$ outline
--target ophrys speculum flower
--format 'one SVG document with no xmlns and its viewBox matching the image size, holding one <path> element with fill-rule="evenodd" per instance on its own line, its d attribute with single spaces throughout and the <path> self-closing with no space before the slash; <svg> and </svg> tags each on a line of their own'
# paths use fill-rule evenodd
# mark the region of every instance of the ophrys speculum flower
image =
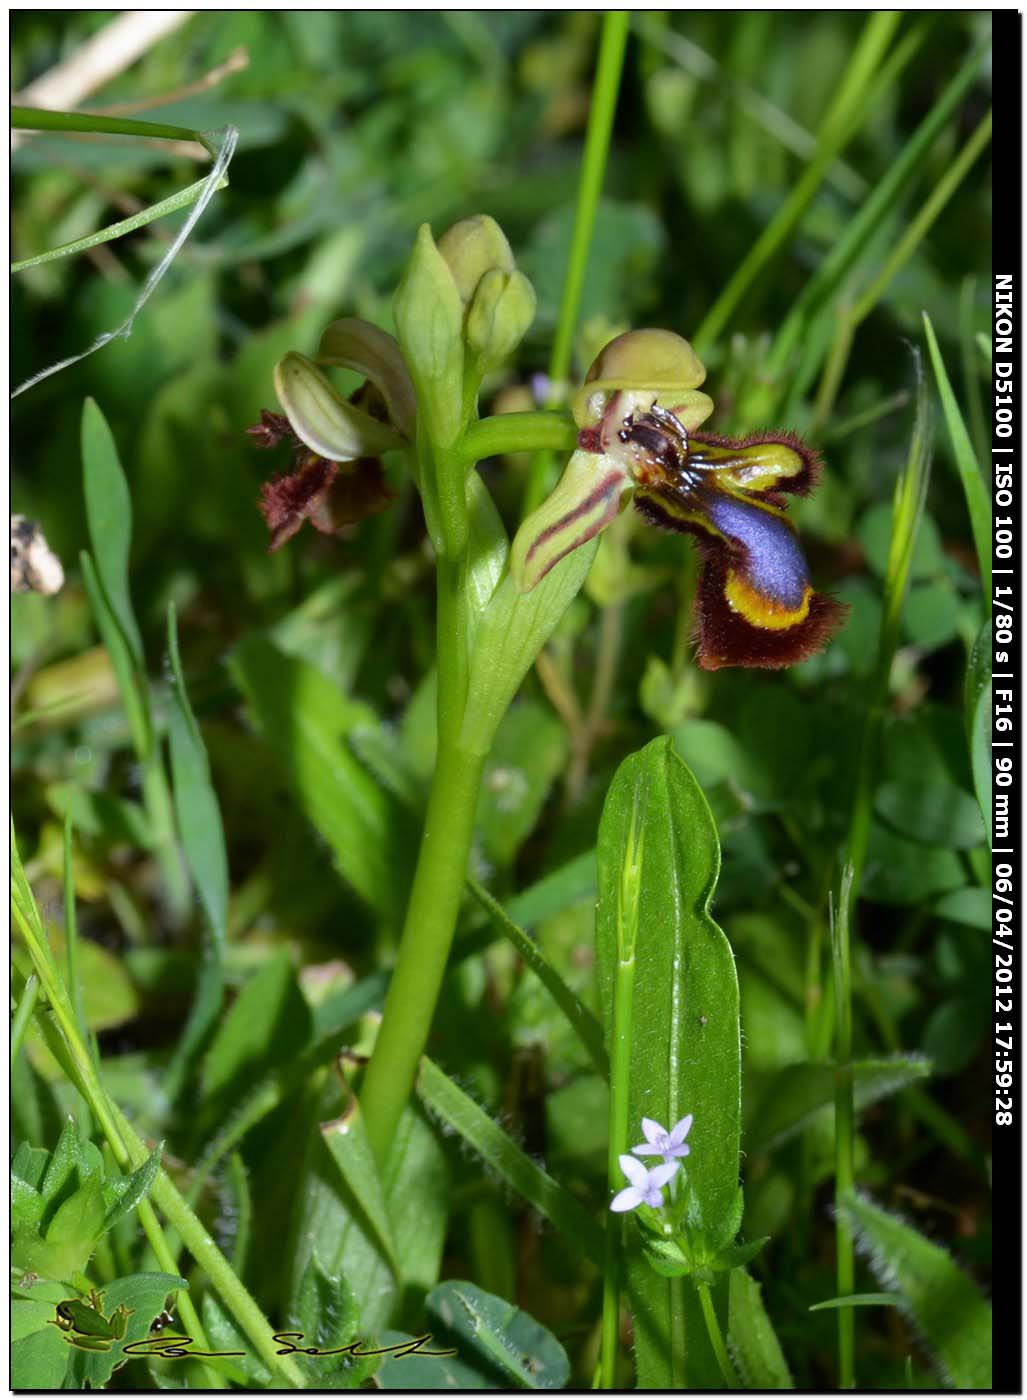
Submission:
<svg viewBox="0 0 1027 1400">
<path fill-rule="evenodd" d="M 794 526 L 787 516 L 785 493 L 803 496 L 814 488 L 822 466 L 818 454 L 790 433 L 755 434 L 738 440 L 699 431 L 713 409 L 713 401 L 698 389 L 706 373 L 688 343 L 669 332 L 640 332 L 618 338 L 600 354 L 574 404 L 580 443 L 554 493 L 523 525 L 513 546 L 511 565 L 521 590 L 530 591 L 557 561 L 605 528 L 630 501 L 650 524 L 696 536 L 703 559 L 696 604 L 699 665 L 710 670 L 726 666 L 781 668 L 816 653 L 843 622 L 846 608 L 811 587 L 808 567 Z"/>
</svg>

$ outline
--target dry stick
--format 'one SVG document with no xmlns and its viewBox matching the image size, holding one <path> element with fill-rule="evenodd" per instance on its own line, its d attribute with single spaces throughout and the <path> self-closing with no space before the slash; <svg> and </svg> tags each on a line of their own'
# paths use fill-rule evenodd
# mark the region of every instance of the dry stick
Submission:
<svg viewBox="0 0 1027 1400">
<path fill-rule="evenodd" d="M 89 109 L 93 114 L 111 116 L 132 116 L 169 105 L 206 92 L 221 83 L 225 78 L 248 68 L 250 61 L 248 50 L 243 46 L 238 46 L 225 61 L 194 81 L 167 92 L 154 95 L 148 98 Z"/>
</svg>

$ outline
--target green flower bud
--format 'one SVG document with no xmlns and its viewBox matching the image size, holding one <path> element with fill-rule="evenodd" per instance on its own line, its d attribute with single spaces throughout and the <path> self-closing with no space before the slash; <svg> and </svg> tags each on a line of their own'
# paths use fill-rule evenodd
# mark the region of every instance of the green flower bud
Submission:
<svg viewBox="0 0 1027 1400">
<path fill-rule="evenodd" d="M 394 312 L 400 346 L 416 390 L 418 412 L 424 416 L 431 438 L 439 445 L 453 444 L 460 433 L 463 416 L 463 303 L 453 273 L 434 242 L 429 225 L 423 224 L 419 231 L 416 244 L 394 299 Z"/>
<path fill-rule="evenodd" d="M 439 240 L 438 251 L 449 267 L 461 299 L 465 306 L 470 302 L 482 278 L 492 269 L 511 274 L 515 269 L 515 261 L 509 244 L 497 222 L 488 215 L 477 215 L 457 222 Z"/>
<path fill-rule="evenodd" d="M 594 361 L 581 388 L 573 399 L 572 410 L 579 429 L 599 425 L 613 394 L 622 394 L 617 413 L 646 413 L 656 401 L 674 414 L 686 429 L 696 428 L 710 416 L 714 407 L 712 399 L 697 390 L 706 378 L 705 368 L 688 342 L 673 332 L 657 329 L 646 329 L 627 332 L 609 343 Z"/>
<path fill-rule="evenodd" d="M 468 345 L 480 358 L 485 368 L 501 363 L 516 347 L 534 318 L 536 304 L 535 292 L 529 280 L 519 271 L 506 272 L 492 267 L 480 280 L 467 312 L 466 337 Z"/>
<path fill-rule="evenodd" d="M 275 391 L 295 435 L 318 456 L 337 462 L 355 461 L 364 457 L 374 457 L 401 444 L 403 439 L 393 427 L 378 420 L 342 398 L 315 364 L 298 352 L 288 352 L 274 370 Z"/>
</svg>

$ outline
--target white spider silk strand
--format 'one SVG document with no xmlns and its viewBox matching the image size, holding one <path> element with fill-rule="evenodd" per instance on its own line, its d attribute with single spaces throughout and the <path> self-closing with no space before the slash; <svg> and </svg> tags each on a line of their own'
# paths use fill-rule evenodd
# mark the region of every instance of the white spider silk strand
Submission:
<svg viewBox="0 0 1027 1400">
<path fill-rule="evenodd" d="M 229 126 L 220 131 L 207 133 L 212 148 L 220 137 L 221 142 L 215 161 L 206 179 L 204 188 L 170 247 L 157 265 L 148 275 L 127 319 L 117 329 L 102 334 L 84 351 L 53 364 L 37 373 L 18 386 L 11 394 L 12 399 L 30 389 L 44 379 L 87 357 L 116 338 L 128 338 L 132 331 L 135 319 L 161 280 L 187 239 L 215 193 L 218 183 L 228 167 L 235 149 L 239 134 L 238 128 Z"/>
</svg>

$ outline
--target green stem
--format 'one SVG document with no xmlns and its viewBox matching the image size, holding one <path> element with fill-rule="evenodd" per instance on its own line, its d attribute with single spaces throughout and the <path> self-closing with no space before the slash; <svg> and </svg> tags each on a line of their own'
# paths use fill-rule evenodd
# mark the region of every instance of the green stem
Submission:
<svg viewBox="0 0 1027 1400">
<path fill-rule="evenodd" d="M 442 743 L 442 734 L 416 871 L 396 965 L 385 1002 L 380 1029 L 361 1093 L 361 1105 L 369 1141 L 380 1163 L 384 1163 L 414 1083 L 418 1062 L 426 1044 L 451 945 L 461 901 L 484 759 L 451 743 Z"/>
<path fill-rule="evenodd" d="M 698 1282 L 696 1286 L 710 1342 L 727 1389 L 738 1389 L 738 1381 L 728 1356 L 708 1283 Z"/>
<path fill-rule="evenodd" d="M 618 961 L 614 990 L 614 1015 L 610 1085 L 608 1144 L 608 1186 L 611 1192 L 618 1189 L 622 1176 L 617 1158 L 628 1146 L 630 1064 L 632 1037 L 632 1005 L 635 962 L 633 952 L 629 961 Z M 619 1330 L 623 1233 L 621 1217 L 615 1215 L 608 1224 L 604 1267 L 599 1389 L 617 1389 L 617 1359 L 619 1348 Z"/>
<path fill-rule="evenodd" d="M 65 931 L 68 985 L 78 1027 L 84 1039 L 87 1034 L 83 1003 L 82 989 L 78 972 L 78 947 L 77 914 L 74 880 L 73 855 L 73 822 L 70 807 L 65 817 L 63 836 L 63 884 Z"/>
<path fill-rule="evenodd" d="M 534 411 L 495 415 L 469 424 L 460 443 L 460 455 L 469 464 L 494 456 L 510 453 L 547 449 L 558 452 L 574 451 L 577 440 L 577 427 L 567 414 L 548 411 Z"/>
<path fill-rule="evenodd" d="M 629 23 L 629 12 L 613 10 L 605 13 L 580 178 L 574 228 L 555 335 L 549 363 L 549 375 L 554 384 L 565 382 L 570 372 L 573 342 L 578 320 L 594 224 L 605 172 L 614 116 L 618 97 Z"/>
<path fill-rule="evenodd" d="M 850 864 L 843 878 L 837 918 L 832 925 L 837 1016 L 836 1029 L 835 1120 L 836 1284 L 837 1297 L 846 1297 L 855 1292 L 854 1242 L 851 1230 L 838 1206 L 850 1195 L 854 1185 L 855 1115 L 852 1070 L 852 997 L 850 919 L 851 890 L 854 871 Z M 853 1389 L 855 1385 L 854 1364 L 854 1311 L 850 1306 L 838 1309 L 839 1389 Z"/>
<path fill-rule="evenodd" d="M 556 328 L 549 363 L 549 377 L 554 400 L 558 399 L 570 374 L 574 338 L 577 327 L 595 220 L 607 163 L 614 116 L 619 92 L 629 25 L 629 12 L 612 10 L 604 15 L 578 191 L 574 226 Z M 533 460 L 523 510 L 526 516 L 546 494 L 552 465 L 549 453 L 538 452 Z"/>
<path fill-rule="evenodd" d="M 11 1025 L 10 1042 L 10 1063 L 13 1068 L 19 1054 L 36 1006 L 39 988 L 38 976 L 31 973 L 26 982 Z"/>
<path fill-rule="evenodd" d="M 618 889 L 617 918 L 617 963 L 614 986 L 608 1138 L 608 1188 L 613 1193 L 622 1180 L 618 1156 L 627 1149 L 633 1024 L 633 993 L 639 920 L 643 842 L 642 814 L 638 810 L 636 798 Z M 600 1389 L 616 1389 L 616 1368 L 619 1334 L 622 1240 L 621 1222 L 618 1218 L 608 1229 L 603 1284 L 603 1303 L 600 1360 Z"/>
</svg>

